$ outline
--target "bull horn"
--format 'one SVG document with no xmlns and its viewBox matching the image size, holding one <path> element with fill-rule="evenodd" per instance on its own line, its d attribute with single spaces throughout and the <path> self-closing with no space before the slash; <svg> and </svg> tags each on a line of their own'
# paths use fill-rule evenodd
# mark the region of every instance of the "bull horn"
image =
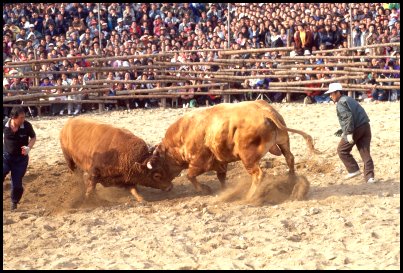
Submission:
<svg viewBox="0 0 403 273">
<path fill-rule="evenodd" d="M 159 150 L 158 152 L 158 146 L 155 146 L 152 152 L 152 155 L 158 155 Z"/>
<path fill-rule="evenodd" d="M 153 168 L 150 161 L 147 163 L 147 168 L 151 170 Z"/>
</svg>

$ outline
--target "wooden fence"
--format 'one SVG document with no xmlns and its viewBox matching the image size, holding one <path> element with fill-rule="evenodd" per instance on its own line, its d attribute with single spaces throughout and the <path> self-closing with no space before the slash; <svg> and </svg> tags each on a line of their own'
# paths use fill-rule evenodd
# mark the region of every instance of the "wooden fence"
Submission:
<svg viewBox="0 0 403 273">
<path fill-rule="evenodd" d="M 386 90 L 400 90 L 400 80 L 393 78 L 380 78 L 376 75 L 383 74 L 400 74 L 400 70 L 371 69 L 371 59 L 391 58 L 391 56 L 375 55 L 354 55 L 357 50 L 363 50 L 367 48 L 400 47 L 400 43 L 388 43 L 361 47 L 347 48 L 331 50 L 314 51 L 311 56 L 288 56 L 293 47 L 251 49 L 247 50 L 196 50 L 207 52 L 211 51 L 218 56 L 212 60 L 203 60 L 199 62 L 191 62 L 188 58 L 182 62 L 171 62 L 171 57 L 177 53 L 182 56 L 196 51 L 190 50 L 164 52 L 156 54 L 131 55 L 110 57 L 88 56 L 77 56 L 66 58 L 59 58 L 8 63 L 2 67 L 19 70 L 18 75 L 3 74 L 3 78 L 27 78 L 34 84 L 26 90 L 10 90 L 3 88 L 3 107 L 14 107 L 13 101 L 22 100 L 24 105 L 41 107 L 55 103 L 71 103 L 75 102 L 99 104 L 99 111 L 103 111 L 105 103 L 115 103 L 119 100 L 123 100 L 139 98 L 153 98 L 160 99 L 162 107 L 167 107 L 166 98 L 177 98 L 184 94 L 203 95 L 222 95 L 224 102 L 230 102 L 230 95 L 236 94 L 255 93 L 286 92 L 288 102 L 291 94 L 317 90 L 324 91 L 330 82 L 340 81 L 351 97 L 356 90 L 363 92 L 380 87 Z M 92 72 L 95 80 L 88 81 L 83 85 L 57 86 L 47 87 L 39 86 L 40 79 L 47 74 L 58 75 L 63 73 L 81 75 Z M 75 71 L 41 71 L 42 64 L 62 62 L 66 60 L 70 62 L 86 61 L 91 62 L 91 67 L 81 67 Z M 109 72 L 128 72 L 137 73 L 148 72 L 154 74 L 154 80 L 107 80 L 105 74 Z M 151 84 L 156 87 L 150 89 L 136 89 L 120 91 L 113 97 L 105 95 L 118 83 L 139 85 L 144 84 Z M 254 89 L 247 86 L 248 80 L 272 79 L 269 88 Z M 79 94 L 92 94 L 84 100 L 74 101 L 63 101 L 49 100 L 49 98 Z M 372 72 L 375 77 L 377 84 L 356 84 L 356 80 L 364 79 Z M 305 75 L 316 75 L 328 75 L 331 79 L 301 80 Z M 117 60 L 129 60 L 129 66 L 122 67 L 111 67 L 111 62 Z M 150 65 L 136 65 L 134 59 L 152 61 Z M 283 53 L 274 58 L 263 56 L 267 52 Z M 257 64 L 263 67 L 251 69 L 243 67 L 247 64 Z M 307 84 L 321 84 L 321 87 L 307 89 Z M 242 59 L 242 54 L 254 54 L 252 58 Z M 243 84 L 244 88 L 233 88 L 234 84 Z M 339 54 L 336 56 L 327 56 L 329 52 Z M 61 93 L 51 92 L 59 89 L 64 89 Z M 240 73 L 254 73 L 254 75 L 240 75 Z M 325 63 L 316 64 L 319 58 Z M 190 89 L 200 91 L 183 92 Z M 79 90 L 73 92 L 69 89 Z M 185 82 L 191 83 L 185 86 Z"/>
</svg>

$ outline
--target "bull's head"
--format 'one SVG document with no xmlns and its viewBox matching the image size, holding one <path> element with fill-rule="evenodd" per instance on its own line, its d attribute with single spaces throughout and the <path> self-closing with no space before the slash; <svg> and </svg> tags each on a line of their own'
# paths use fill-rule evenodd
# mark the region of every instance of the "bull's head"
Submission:
<svg viewBox="0 0 403 273">
<path fill-rule="evenodd" d="M 171 190 L 173 186 L 172 182 L 171 184 L 172 179 L 170 178 L 168 166 L 164 163 L 164 158 L 160 156 L 156 151 L 155 153 L 155 146 L 150 153 L 147 159 L 139 166 L 146 175 L 145 181 L 140 182 L 145 186 L 161 189 L 165 191 Z"/>
</svg>

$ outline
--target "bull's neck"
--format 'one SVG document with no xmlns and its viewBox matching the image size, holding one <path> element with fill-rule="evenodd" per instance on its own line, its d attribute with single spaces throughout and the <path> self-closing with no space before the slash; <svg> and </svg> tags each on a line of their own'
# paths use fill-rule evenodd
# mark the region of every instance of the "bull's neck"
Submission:
<svg viewBox="0 0 403 273">
<path fill-rule="evenodd" d="M 171 175 L 175 177 L 181 173 L 181 171 L 188 168 L 188 164 L 184 161 L 182 161 L 180 155 L 176 154 L 168 149 L 166 152 L 165 157 L 166 163 L 167 163 L 169 167 L 169 171 Z"/>
</svg>

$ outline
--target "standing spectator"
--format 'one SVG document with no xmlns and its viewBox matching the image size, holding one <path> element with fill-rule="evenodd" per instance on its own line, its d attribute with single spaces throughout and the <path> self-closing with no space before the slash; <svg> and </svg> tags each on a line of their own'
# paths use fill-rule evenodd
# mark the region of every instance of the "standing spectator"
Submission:
<svg viewBox="0 0 403 273">
<path fill-rule="evenodd" d="M 331 29 L 331 27 L 328 23 L 325 27 L 324 31 L 320 33 L 320 44 L 324 44 L 326 47 L 326 49 L 333 49 L 334 43 L 334 33 Z"/>
<path fill-rule="evenodd" d="M 373 24 L 372 23 L 369 27 L 367 36 L 366 37 L 366 45 L 371 45 L 375 43 L 378 37 L 378 34 L 376 34 L 375 29 L 375 25 Z"/>
<path fill-rule="evenodd" d="M 294 47 L 296 52 L 300 55 L 306 50 L 312 51 L 313 41 L 313 35 L 309 28 L 308 28 L 306 23 L 301 23 L 303 24 L 298 25 L 298 30 L 295 32 L 294 37 L 295 46 Z"/>
</svg>

